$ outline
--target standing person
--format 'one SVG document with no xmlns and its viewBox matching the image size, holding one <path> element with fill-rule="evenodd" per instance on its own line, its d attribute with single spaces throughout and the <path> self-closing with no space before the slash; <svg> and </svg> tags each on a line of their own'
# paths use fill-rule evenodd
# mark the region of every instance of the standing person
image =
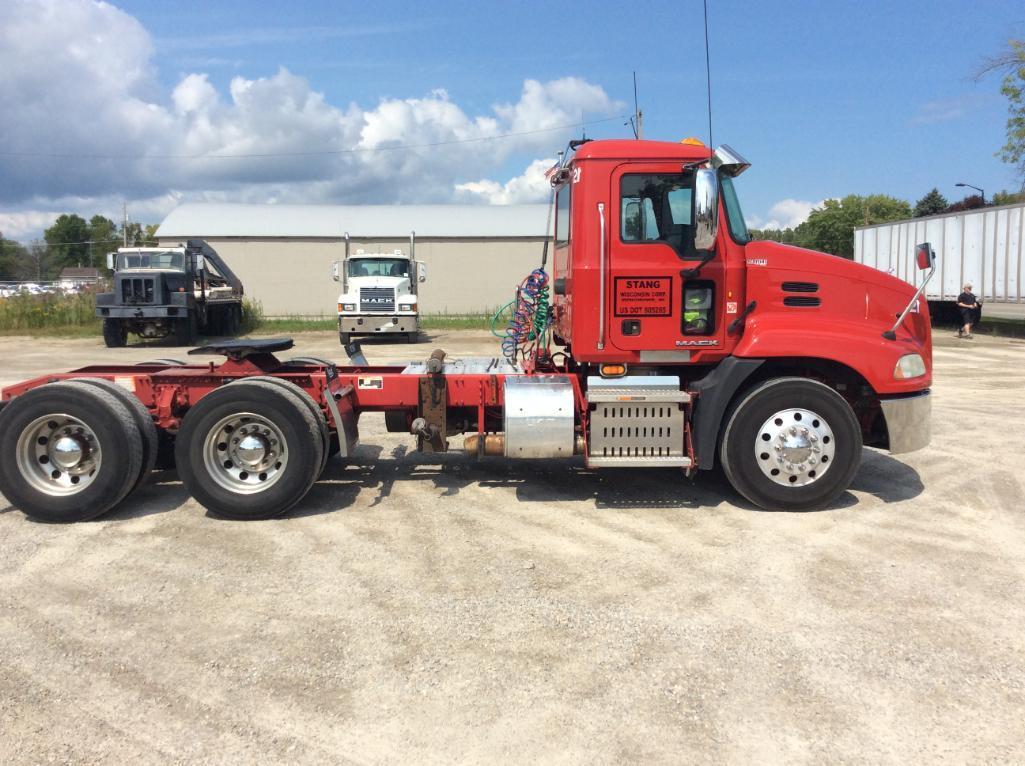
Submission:
<svg viewBox="0 0 1025 766">
<path fill-rule="evenodd" d="M 972 292 L 972 284 L 965 284 L 963 287 L 963 292 L 958 296 L 957 305 L 960 311 L 962 319 L 962 326 L 958 331 L 958 337 L 964 337 L 970 339 L 973 337 L 971 332 L 973 324 L 977 321 L 978 303 L 976 297 Z"/>
</svg>

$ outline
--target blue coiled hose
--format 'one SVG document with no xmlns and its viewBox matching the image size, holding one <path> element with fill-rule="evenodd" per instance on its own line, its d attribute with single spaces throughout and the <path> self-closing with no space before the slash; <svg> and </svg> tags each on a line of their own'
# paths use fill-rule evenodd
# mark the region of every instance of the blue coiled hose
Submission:
<svg viewBox="0 0 1025 766">
<path fill-rule="evenodd" d="M 501 346 L 503 355 L 513 363 L 516 359 L 519 347 L 533 341 L 540 341 L 544 339 L 548 328 L 549 302 L 549 277 L 543 269 L 539 268 L 531 272 L 518 289 L 512 316 L 509 321 Z"/>
</svg>

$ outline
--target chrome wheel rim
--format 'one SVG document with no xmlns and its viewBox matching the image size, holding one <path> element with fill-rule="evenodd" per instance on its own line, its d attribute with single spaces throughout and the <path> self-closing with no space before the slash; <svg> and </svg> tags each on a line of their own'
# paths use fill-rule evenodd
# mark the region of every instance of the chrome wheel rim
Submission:
<svg viewBox="0 0 1025 766">
<path fill-rule="evenodd" d="M 22 432 L 17 443 L 17 465 L 22 478 L 35 490 L 54 497 L 73 495 L 83 491 L 95 481 L 102 462 L 102 449 L 94 430 L 85 422 L 73 416 L 62 413 L 52 413 L 33 420 Z"/>
<path fill-rule="evenodd" d="M 776 484 L 789 487 L 805 486 L 818 480 L 829 470 L 835 456 L 835 437 L 827 421 L 815 412 L 805 409 L 796 408 L 779 411 L 765 421 L 757 433 L 754 446 L 756 462 L 764 475 Z"/>
<path fill-rule="evenodd" d="M 234 493 L 243 494 L 253 494 L 264 491 L 277 482 L 287 465 L 288 457 L 285 440 L 278 426 L 266 418 L 249 412 L 231 414 L 217 422 L 208 433 L 204 443 L 203 452 L 204 465 L 208 473 L 219 486 Z"/>
</svg>

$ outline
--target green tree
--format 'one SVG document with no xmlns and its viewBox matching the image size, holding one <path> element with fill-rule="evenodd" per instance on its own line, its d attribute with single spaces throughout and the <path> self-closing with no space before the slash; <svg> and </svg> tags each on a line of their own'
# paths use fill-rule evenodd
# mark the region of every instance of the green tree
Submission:
<svg viewBox="0 0 1025 766">
<path fill-rule="evenodd" d="M 921 217 L 939 214 L 945 212 L 949 205 L 948 201 L 935 187 L 916 203 L 913 213 L 913 217 Z"/>
<path fill-rule="evenodd" d="M 849 195 L 839 200 L 833 199 L 825 201 L 822 208 L 813 210 L 806 221 L 795 229 L 795 244 L 847 258 L 853 258 L 854 239 L 853 232 L 857 227 L 910 218 L 912 209 L 907 202 L 885 195 L 878 194 L 866 196 Z"/>
<path fill-rule="evenodd" d="M 50 254 L 54 267 L 58 272 L 62 267 L 88 265 L 90 250 L 90 228 L 88 223 L 78 215 L 72 214 L 63 214 L 57 218 L 53 225 L 44 231 L 44 237 L 51 250 Z"/>
<path fill-rule="evenodd" d="M 28 262 L 28 255 L 24 246 L 15 241 L 7 239 L 0 233 L 0 281 L 15 281 L 25 278 Z"/>
<path fill-rule="evenodd" d="M 1004 73 L 1000 91 L 1008 100 L 1009 115 L 1006 125 L 1007 141 L 997 155 L 1005 162 L 1015 166 L 1020 178 L 1025 182 L 1025 41 L 1011 39 L 1008 44 L 1008 48 L 997 56 L 985 62 L 976 75 L 977 80 L 992 72 Z"/>
<path fill-rule="evenodd" d="M 100 267 L 105 263 L 105 254 L 117 248 L 120 242 L 117 227 L 112 220 L 100 215 L 94 215 L 89 222 L 89 238 L 91 242 L 89 265 Z"/>
<path fill-rule="evenodd" d="M 969 210 L 980 209 L 988 206 L 980 194 L 974 194 L 967 196 L 961 200 L 952 204 L 947 208 L 947 212 L 959 212 Z"/>
<path fill-rule="evenodd" d="M 1007 205 L 1025 202 L 1025 192 L 1014 193 L 1014 192 L 1001 191 L 995 193 L 992 197 L 992 204 L 996 206 L 999 205 Z"/>
</svg>

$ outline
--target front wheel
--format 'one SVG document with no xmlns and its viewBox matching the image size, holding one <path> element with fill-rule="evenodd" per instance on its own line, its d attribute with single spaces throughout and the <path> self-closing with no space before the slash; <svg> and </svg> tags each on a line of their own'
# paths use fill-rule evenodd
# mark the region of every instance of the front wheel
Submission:
<svg viewBox="0 0 1025 766">
<path fill-rule="evenodd" d="M 127 329 L 124 324 L 115 319 L 103 319 L 103 336 L 106 346 L 111 348 L 118 347 L 124 347 L 127 342 Z"/>
<path fill-rule="evenodd" d="M 348 345 L 351 341 L 351 333 L 339 332 L 339 337 L 340 343 L 343 347 Z"/>
<path fill-rule="evenodd" d="M 862 452 L 861 428 L 849 404 L 836 391 L 817 381 L 795 376 L 767 380 L 741 396 L 727 415 L 720 445 L 720 458 L 725 474 L 735 489 L 752 503 L 768 510 L 813 510 L 827 506 L 846 490 L 858 469 Z"/>
</svg>

